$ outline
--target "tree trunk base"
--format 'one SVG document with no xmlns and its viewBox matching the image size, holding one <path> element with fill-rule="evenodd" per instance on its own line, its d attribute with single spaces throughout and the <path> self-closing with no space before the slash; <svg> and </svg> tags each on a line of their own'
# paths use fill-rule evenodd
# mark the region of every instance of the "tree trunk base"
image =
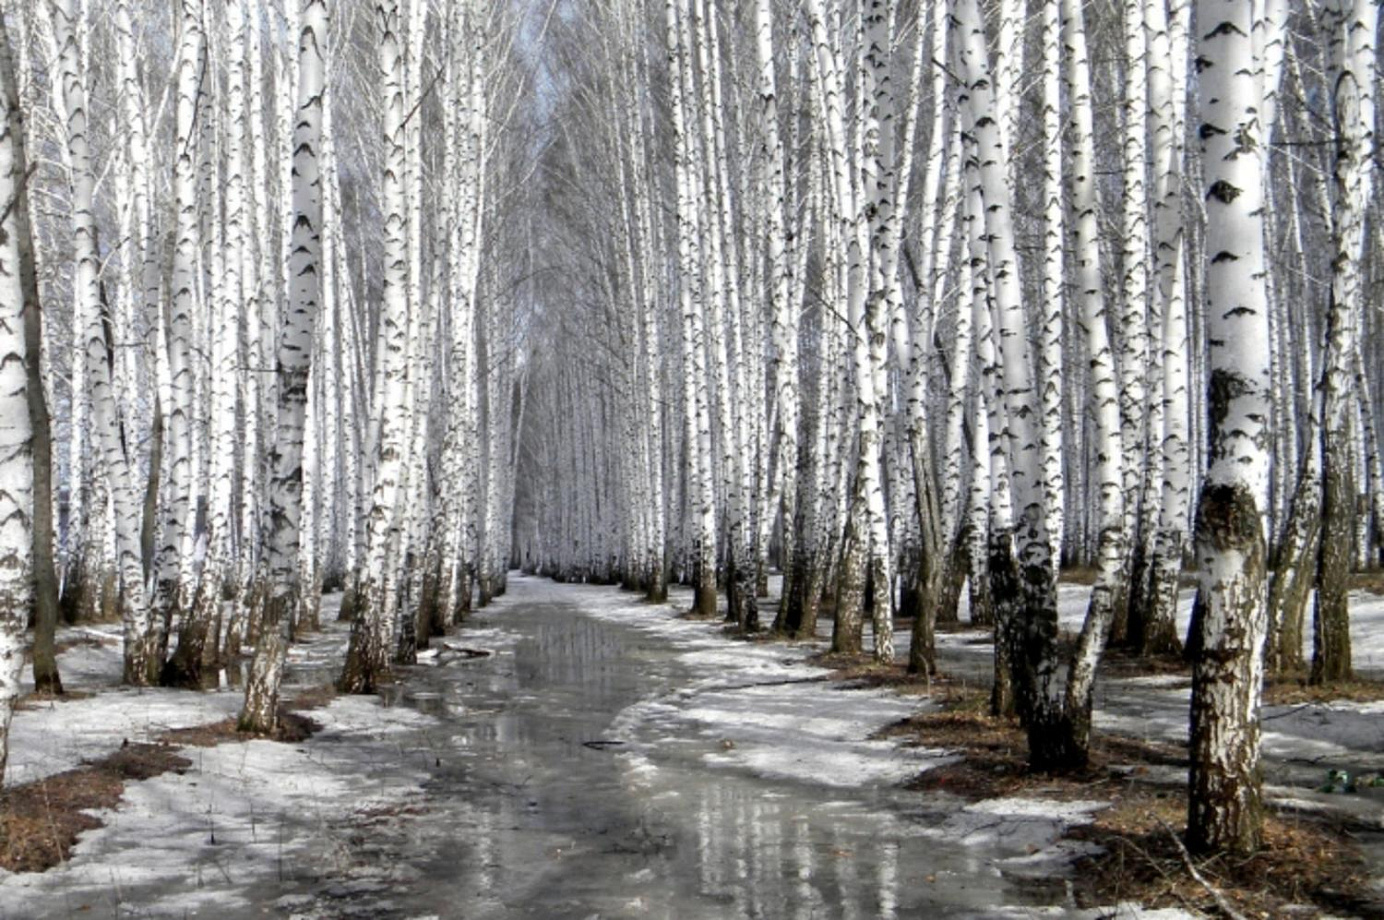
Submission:
<svg viewBox="0 0 1384 920">
<path fill-rule="evenodd" d="M 1055 775 L 1079 773 L 1087 769 L 1089 761 L 1090 727 L 1089 720 L 1073 719 L 1069 714 L 1043 720 L 1033 720 L 1027 730 L 1030 770 L 1040 773 Z"/>
<path fill-rule="evenodd" d="M 336 688 L 343 694 L 366 695 L 376 693 L 383 686 L 392 682 L 393 678 L 389 666 L 388 653 L 379 623 L 373 621 L 377 614 L 373 606 L 369 588 L 367 585 L 361 592 L 361 602 L 357 617 L 354 621 L 346 661 Z"/>
<path fill-rule="evenodd" d="M 277 630 L 267 631 L 258 646 L 251 666 L 249 678 L 247 682 L 245 704 L 237 723 L 237 731 L 244 733 L 271 735 L 277 730 L 279 694 L 286 651 L 286 643 Z"/>
<path fill-rule="evenodd" d="M 61 697 L 65 694 L 60 676 L 55 666 L 51 669 L 39 669 L 36 658 L 34 672 L 35 693 Z"/>
</svg>

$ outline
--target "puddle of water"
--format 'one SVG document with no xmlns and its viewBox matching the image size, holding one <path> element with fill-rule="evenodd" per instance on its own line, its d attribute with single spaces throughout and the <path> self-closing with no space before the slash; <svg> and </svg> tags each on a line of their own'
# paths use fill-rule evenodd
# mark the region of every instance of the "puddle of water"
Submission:
<svg viewBox="0 0 1384 920">
<path fill-rule="evenodd" d="M 686 687 L 694 677 L 678 662 L 678 651 L 625 626 L 591 619 L 569 604 L 535 602 L 477 618 L 515 637 L 515 644 L 488 658 L 413 669 L 389 700 L 437 716 L 438 727 L 401 743 L 401 749 L 426 747 L 435 764 L 420 808 L 356 853 L 353 872 L 367 876 L 386 863 L 399 881 L 381 892 L 341 886 L 313 891 L 323 915 L 395 916 L 581 918 L 863 918 L 985 916 L 988 905 L 1028 903 L 1037 895 L 1002 878 L 994 861 L 1024 853 L 1021 845 L 966 846 L 935 833 L 960 806 L 892 788 L 828 789 L 814 784 L 766 779 L 745 771 L 712 766 L 702 759 L 714 743 L 694 732 L 668 738 L 666 725 L 611 728 L 626 707 Z"/>
</svg>

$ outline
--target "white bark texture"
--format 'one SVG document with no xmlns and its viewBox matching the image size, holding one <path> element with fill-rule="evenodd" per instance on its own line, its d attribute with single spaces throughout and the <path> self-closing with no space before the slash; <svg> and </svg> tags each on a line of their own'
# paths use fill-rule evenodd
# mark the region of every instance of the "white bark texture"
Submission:
<svg viewBox="0 0 1384 920">
<path fill-rule="evenodd" d="M 1205 321 L 1209 356 L 1209 463 L 1197 511 L 1195 551 L 1200 572 L 1198 628 L 1191 715 L 1191 763 L 1188 839 L 1193 851 L 1253 851 L 1260 840 L 1259 711 L 1266 631 L 1266 539 L 1262 520 L 1268 497 L 1270 393 L 1269 345 L 1270 335 L 1263 244 L 1263 168 L 1254 47 L 1252 0 L 1199 0 L 1197 9 L 1205 195 L 1207 212 Z"/>
<path fill-rule="evenodd" d="M 25 298 L 22 259 L 33 260 L 23 185 L 27 182 L 24 149 L 24 129 L 7 31 L 0 22 L 0 102 L 5 108 L 4 124 L 0 126 L 0 202 L 5 202 L 0 224 L 0 785 L 3 781 L 9 750 L 9 733 L 14 706 L 21 692 L 20 678 L 25 658 L 25 632 L 32 600 L 34 475 L 32 451 L 32 426 L 29 413 L 26 362 L 39 359 L 27 351 L 24 320 Z"/>
<path fill-rule="evenodd" d="M 408 221 L 405 184 L 407 165 L 404 41 L 399 0 L 385 0 L 376 6 L 380 35 L 379 61 L 383 78 L 383 135 L 385 147 L 382 199 L 385 224 L 383 297 L 380 338 L 383 350 L 381 369 L 383 388 L 375 409 L 380 435 L 379 451 L 368 521 L 368 544 L 366 564 L 346 669 L 340 685 L 347 692 L 369 693 L 388 677 L 397 598 L 393 590 L 399 535 L 399 503 L 410 422 L 406 412 L 406 389 L 409 307 L 407 287 L 409 274 Z"/>
<path fill-rule="evenodd" d="M 52 10 L 60 49 L 59 82 L 66 118 L 67 149 L 71 164 L 73 244 L 77 261 L 74 278 L 74 293 L 83 333 L 82 365 L 86 372 L 92 408 L 92 420 L 99 440 L 100 468 L 104 471 L 114 511 L 124 642 L 124 680 L 141 686 L 156 678 L 158 665 L 151 643 L 151 631 L 139 537 L 139 502 L 118 408 L 100 293 L 101 260 L 95 210 L 95 175 L 90 145 L 86 87 L 75 26 L 76 7 L 72 0 L 57 0 Z"/>
<path fill-rule="evenodd" d="M 312 345 L 322 291 L 321 279 L 323 192 L 319 159 L 326 78 L 324 49 L 328 33 L 327 0 L 301 0 L 296 115 L 294 122 L 291 185 L 293 215 L 289 269 L 291 283 L 278 346 L 278 412 L 276 437 L 271 455 L 272 478 L 270 482 L 268 552 L 270 584 L 261 619 L 261 632 L 240 721 L 243 730 L 273 731 L 277 726 L 279 685 L 282 678 L 288 637 L 300 595 L 298 560 L 302 498 L 304 437 Z"/>
</svg>

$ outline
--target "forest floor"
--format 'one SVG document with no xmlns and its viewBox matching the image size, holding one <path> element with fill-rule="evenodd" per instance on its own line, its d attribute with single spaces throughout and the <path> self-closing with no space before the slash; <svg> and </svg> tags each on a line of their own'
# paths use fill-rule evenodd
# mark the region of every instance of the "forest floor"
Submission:
<svg viewBox="0 0 1384 920">
<path fill-rule="evenodd" d="M 119 628 L 100 626 L 63 630 L 61 659 L 68 700 L 27 699 L 14 719 L 11 761 L 0 819 L 11 832 L 0 853 L 0 920 L 52 917 L 582 917 L 1190 917 L 1220 912 L 1208 887 L 1195 880 L 1176 844 L 1185 778 L 1186 673 L 1174 664 L 1148 674 L 1119 661 L 1099 683 L 1096 758 L 1088 775 L 1060 780 L 1031 777 L 1022 769 L 1023 738 L 983 713 L 991 650 L 983 634 L 961 627 L 939 639 L 943 678 L 921 687 L 874 667 L 843 672 L 818 659 L 823 643 L 739 642 L 719 624 L 682 619 L 688 597 L 655 607 L 612 588 L 560 585 L 516 576 L 508 595 L 428 652 L 384 698 L 337 697 L 323 689 L 338 669 L 347 634 L 326 604 L 324 630 L 293 648 L 287 695 L 299 702 L 295 734 L 281 741 L 239 739 L 229 725 L 242 697 L 234 679 L 204 693 L 119 688 Z M 1201 877 L 1245 917 L 1377 916 L 1384 865 L 1384 798 L 1367 781 L 1384 759 L 1384 704 L 1302 698 L 1265 709 L 1266 776 L 1274 812 L 1270 856 L 1248 864 L 1197 863 Z M 1356 605 L 1356 659 L 1369 679 L 1384 662 L 1384 599 L 1361 594 Z M 1064 624 L 1078 623 L 1086 589 L 1070 583 L 1061 588 Z M 1357 791 L 1321 791 L 1333 769 L 1358 780 Z"/>
<path fill-rule="evenodd" d="M 925 693 L 937 706 L 886 728 L 881 734 L 904 743 L 960 751 L 964 758 L 917 776 L 909 785 L 920 790 L 945 790 L 976 802 L 1022 795 L 1055 802 L 1095 796 L 1111 803 L 1069 837 L 1099 848 L 1074 860 L 1074 895 L 1079 904 L 1103 904 L 1129 900 L 1157 907 L 1180 907 L 1215 917 L 1232 909 L 1245 917 L 1384 916 L 1384 695 L 1384 598 L 1375 583 L 1361 584 L 1352 599 L 1352 624 L 1358 680 L 1334 687 L 1312 687 L 1296 676 L 1273 681 L 1267 686 L 1263 726 L 1268 814 L 1265 848 L 1248 860 L 1192 860 L 1179 843 L 1186 821 L 1186 718 L 1191 686 L 1191 668 L 1177 658 L 1138 661 L 1114 649 L 1106 655 L 1097 687 L 1096 735 L 1089 769 L 1063 777 L 1028 772 L 1024 734 L 1012 720 L 991 717 L 988 682 L 994 645 L 989 634 L 962 622 L 941 632 L 937 649 L 941 676 L 925 685 L 907 675 L 902 665 L 887 668 L 856 663 L 834 675 L 857 686 L 892 686 L 899 693 Z M 1080 577 L 1061 584 L 1060 610 L 1064 634 L 1075 637 L 1090 593 Z M 1183 594 L 1178 629 L 1185 635 L 1194 593 Z"/>
</svg>

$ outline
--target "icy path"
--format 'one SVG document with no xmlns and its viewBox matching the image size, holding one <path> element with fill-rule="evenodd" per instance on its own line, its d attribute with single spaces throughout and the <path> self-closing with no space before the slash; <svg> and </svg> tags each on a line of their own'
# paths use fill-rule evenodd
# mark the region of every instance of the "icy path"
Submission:
<svg viewBox="0 0 1384 920">
<path fill-rule="evenodd" d="M 0 917 L 599 918 L 827 918 L 1096 916 L 1064 909 L 1067 849 L 1056 838 L 1101 804 L 997 800 L 966 807 L 956 799 L 901 790 L 898 783 L 948 756 L 869 740 L 874 731 L 926 703 L 836 687 L 803 662 L 809 647 L 731 642 L 713 624 L 689 622 L 616 591 L 513 577 L 508 594 L 407 675 L 390 700 L 342 699 L 315 714 L 327 729 L 302 745 L 236 744 L 187 752 L 195 768 L 129 786 L 125 805 L 79 844 L 71 864 L 43 875 L 0 877 Z M 48 754 L 59 761 L 108 742 L 113 732 L 135 737 L 191 715 L 219 715 L 238 693 L 144 699 L 110 691 L 17 718 L 17 738 L 45 735 Z M 294 654 L 309 677 L 340 652 L 345 633 L 336 626 Z M 95 652 L 78 650 L 84 673 L 104 670 Z M 462 648 L 490 650 L 490 657 L 469 658 Z M 74 736 L 71 725 L 106 727 Z"/>
</svg>

